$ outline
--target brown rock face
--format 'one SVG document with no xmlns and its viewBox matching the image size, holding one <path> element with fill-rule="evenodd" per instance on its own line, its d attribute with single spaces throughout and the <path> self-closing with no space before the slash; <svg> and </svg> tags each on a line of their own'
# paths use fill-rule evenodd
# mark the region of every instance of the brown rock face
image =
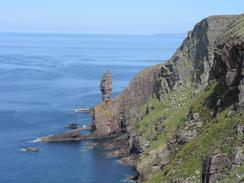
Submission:
<svg viewBox="0 0 244 183">
<path fill-rule="evenodd" d="M 112 93 L 112 75 L 110 71 L 106 71 L 102 78 L 100 85 L 100 89 L 102 94 L 102 97 L 103 101 L 109 101 L 111 97 Z"/>
<path fill-rule="evenodd" d="M 120 132 L 125 130 L 125 126 L 127 126 L 127 122 L 131 119 L 135 119 L 140 120 L 140 116 L 138 114 L 139 106 L 145 102 L 155 91 L 155 86 L 158 82 L 157 78 L 160 70 L 160 66 L 155 66 L 145 70 L 140 73 L 132 80 L 127 88 L 117 97 L 113 99 L 106 102 L 101 103 L 94 108 L 94 112 L 93 116 L 94 122 L 96 126 L 95 134 L 100 135 L 106 135 L 115 133 Z M 126 129 L 129 130 L 131 129 Z"/>
<path fill-rule="evenodd" d="M 244 57 L 244 39 L 238 39 L 234 40 L 228 40 L 218 45 L 218 49 L 215 53 L 215 64 L 212 69 L 211 74 L 214 75 L 214 79 L 222 80 L 226 89 L 224 94 L 222 98 L 223 105 L 228 106 L 228 105 L 233 103 L 239 101 L 239 104 L 240 108 L 244 108 L 244 84 L 243 86 L 244 81 L 243 79 L 244 75 L 243 71 Z"/>
<path fill-rule="evenodd" d="M 205 160 L 203 166 L 203 171 L 202 182 L 205 183 L 213 183 L 220 179 L 224 178 L 224 176 L 228 170 L 230 166 L 230 162 L 231 164 L 229 157 L 225 154 L 219 154 L 212 156 L 212 157 Z"/>
</svg>

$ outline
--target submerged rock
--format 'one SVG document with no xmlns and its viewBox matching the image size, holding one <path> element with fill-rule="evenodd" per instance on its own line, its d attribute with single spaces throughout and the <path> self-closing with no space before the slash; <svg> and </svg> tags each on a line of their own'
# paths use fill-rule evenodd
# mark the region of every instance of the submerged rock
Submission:
<svg viewBox="0 0 244 183">
<path fill-rule="evenodd" d="M 71 123 L 66 126 L 64 127 L 67 128 L 71 129 L 75 129 L 79 128 L 78 124 L 74 123 Z"/>
<path fill-rule="evenodd" d="M 39 148 L 35 147 L 26 147 L 22 149 L 23 151 L 28 152 L 39 152 Z"/>
<path fill-rule="evenodd" d="M 112 75 L 110 71 L 106 71 L 102 78 L 100 85 L 100 88 L 102 95 L 103 102 L 104 100 L 105 102 L 110 100 L 112 93 Z"/>
</svg>

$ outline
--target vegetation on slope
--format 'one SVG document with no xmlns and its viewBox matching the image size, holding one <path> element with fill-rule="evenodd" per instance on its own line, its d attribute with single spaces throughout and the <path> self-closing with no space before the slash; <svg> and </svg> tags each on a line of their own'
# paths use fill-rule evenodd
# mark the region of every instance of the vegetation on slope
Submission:
<svg viewBox="0 0 244 183">
<path fill-rule="evenodd" d="M 146 150 L 150 150 L 156 148 L 160 145 L 166 144 L 169 139 L 175 130 L 181 126 L 185 120 L 189 111 L 190 103 L 192 96 L 192 86 L 189 85 L 188 87 L 182 87 L 175 91 L 169 93 L 165 95 L 162 101 L 161 101 L 154 97 L 146 104 L 142 107 L 141 111 L 144 115 L 143 119 L 138 123 L 138 127 L 137 131 L 142 139 L 149 141 L 149 148 Z M 150 109 L 147 108 L 152 108 Z"/>
<path fill-rule="evenodd" d="M 170 180 L 180 178 L 187 178 L 192 177 L 200 182 L 200 180 L 202 169 L 202 163 L 204 159 L 205 159 L 214 153 L 225 153 L 230 154 L 233 152 L 233 148 L 237 146 L 241 142 L 238 138 L 236 132 L 236 128 L 237 124 L 244 124 L 244 121 L 240 115 L 235 111 L 231 109 L 233 106 L 226 109 L 219 113 L 215 118 L 211 119 L 210 117 L 211 109 L 204 108 L 205 101 L 210 98 L 216 98 L 223 90 L 222 86 L 218 84 L 212 87 L 208 87 L 200 96 L 195 99 L 191 106 L 191 110 L 195 111 L 200 113 L 201 117 L 208 121 L 200 130 L 195 138 L 188 143 L 182 146 L 178 152 L 173 156 L 168 166 L 162 171 L 157 173 L 146 182 L 149 183 L 155 183 L 159 182 L 163 180 Z M 235 175 L 230 175 L 229 179 L 231 183 L 231 178 Z M 244 168 L 242 167 L 235 171 L 240 171 Z"/>
</svg>

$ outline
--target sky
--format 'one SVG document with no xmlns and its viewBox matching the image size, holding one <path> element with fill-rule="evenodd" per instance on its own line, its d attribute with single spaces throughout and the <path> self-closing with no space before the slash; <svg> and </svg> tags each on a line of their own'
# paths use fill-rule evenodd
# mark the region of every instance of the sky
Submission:
<svg viewBox="0 0 244 183">
<path fill-rule="evenodd" d="M 194 24 L 206 17 L 211 15 L 230 14 L 239 14 L 244 13 L 244 0 L 162 0 L 0 0 L 0 32 L 35 32 L 58 33 L 74 33 L 97 34 L 149 34 L 172 33 L 185 33 L 193 28 Z"/>
</svg>

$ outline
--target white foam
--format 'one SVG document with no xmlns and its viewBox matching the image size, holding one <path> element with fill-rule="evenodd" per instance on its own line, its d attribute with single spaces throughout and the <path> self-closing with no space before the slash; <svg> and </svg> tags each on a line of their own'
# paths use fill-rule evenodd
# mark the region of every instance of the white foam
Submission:
<svg viewBox="0 0 244 183">
<path fill-rule="evenodd" d="M 137 182 L 133 180 L 129 180 L 128 178 L 126 178 L 122 180 L 122 183 L 135 183 Z"/>
<path fill-rule="evenodd" d="M 21 148 L 22 151 L 26 152 L 26 148 Z"/>
<path fill-rule="evenodd" d="M 31 141 L 31 142 L 35 143 L 43 141 L 40 139 L 42 138 L 37 138 Z"/>
</svg>

